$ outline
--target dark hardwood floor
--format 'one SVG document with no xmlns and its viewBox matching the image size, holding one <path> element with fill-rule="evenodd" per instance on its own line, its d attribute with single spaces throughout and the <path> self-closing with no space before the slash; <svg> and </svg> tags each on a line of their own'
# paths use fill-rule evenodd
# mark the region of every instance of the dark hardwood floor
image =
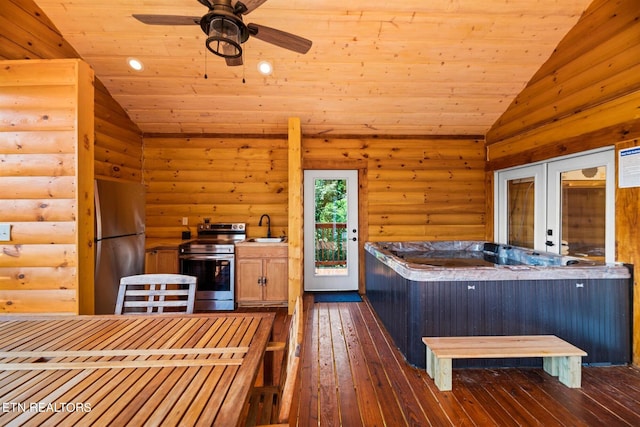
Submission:
<svg viewBox="0 0 640 427">
<path fill-rule="evenodd" d="M 376 317 L 367 301 L 356 303 L 314 303 L 311 295 L 305 295 L 305 334 L 298 393 L 294 402 L 292 425 L 307 426 L 524 426 L 640 426 L 640 369 L 628 366 L 604 367 L 582 367 L 582 389 L 569 389 L 541 369 L 453 369 L 453 392 L 440 392 L 426 373 L 407 364 Z M 283 325 L 279 325 L 280 331 L 287 330 Z"/>
</svg>

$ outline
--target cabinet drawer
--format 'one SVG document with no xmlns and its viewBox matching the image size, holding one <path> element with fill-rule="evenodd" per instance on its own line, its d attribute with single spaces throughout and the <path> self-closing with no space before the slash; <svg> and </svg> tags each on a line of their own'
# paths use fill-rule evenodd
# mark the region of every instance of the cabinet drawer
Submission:
<svg viewBox="0 0 640 427">
<path fill-rule="evenodd" d="M 288 247 L 285 245 L 245 245 L 236 245 L 236 256 L 239 258 L 278 258 L 287 257 L 288 253 Z"/>
</svg>

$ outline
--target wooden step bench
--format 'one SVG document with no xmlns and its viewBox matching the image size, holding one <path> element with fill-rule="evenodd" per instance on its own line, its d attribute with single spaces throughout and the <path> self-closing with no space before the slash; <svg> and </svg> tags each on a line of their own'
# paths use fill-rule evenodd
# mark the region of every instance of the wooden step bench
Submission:
<svg viewBox="0 0 640 427">
<path fill-rule="evenodd" d="M 422 341 L 426 346 L 426 371 L 441 391 L 450 391 L 452 387 L 452 359 L 492 358 L 543 357 L 543 369 L 551 375 L 559 377 L 559 381 L 571 388 L 579 388 L 581 384 L 581 357 L 586 356 L 586 352 L 553 335 L 536 335 L 532 336 L 474 336 L 452 337 L 423 337 Z"/>
</svg>

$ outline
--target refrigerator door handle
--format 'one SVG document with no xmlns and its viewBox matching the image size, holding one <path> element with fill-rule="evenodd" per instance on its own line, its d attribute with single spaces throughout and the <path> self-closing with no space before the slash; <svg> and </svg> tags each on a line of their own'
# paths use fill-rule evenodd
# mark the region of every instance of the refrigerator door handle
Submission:
<svg viewBox="0 0 640 427">
<path fill-rule="evenodd" d="M 102 256 L 102 249 L 103 243 L 100 239 L 95 242 L 95 259 L 94 274 L 99 272 L 100 271 Z"/>
</svg>

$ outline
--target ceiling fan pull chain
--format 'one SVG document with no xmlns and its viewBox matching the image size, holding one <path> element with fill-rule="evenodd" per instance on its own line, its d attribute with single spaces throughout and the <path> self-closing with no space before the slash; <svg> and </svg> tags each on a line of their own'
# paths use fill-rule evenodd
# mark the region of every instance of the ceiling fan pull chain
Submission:
<svg viewBox="0 0 640 427">
<path fill-rule="evenodd" d="M 205 66 L 204 79 L 208 79 L 207 70 L 207 53 L 205 50 L 204 54 L 205 58 Z"/>
</svg>

